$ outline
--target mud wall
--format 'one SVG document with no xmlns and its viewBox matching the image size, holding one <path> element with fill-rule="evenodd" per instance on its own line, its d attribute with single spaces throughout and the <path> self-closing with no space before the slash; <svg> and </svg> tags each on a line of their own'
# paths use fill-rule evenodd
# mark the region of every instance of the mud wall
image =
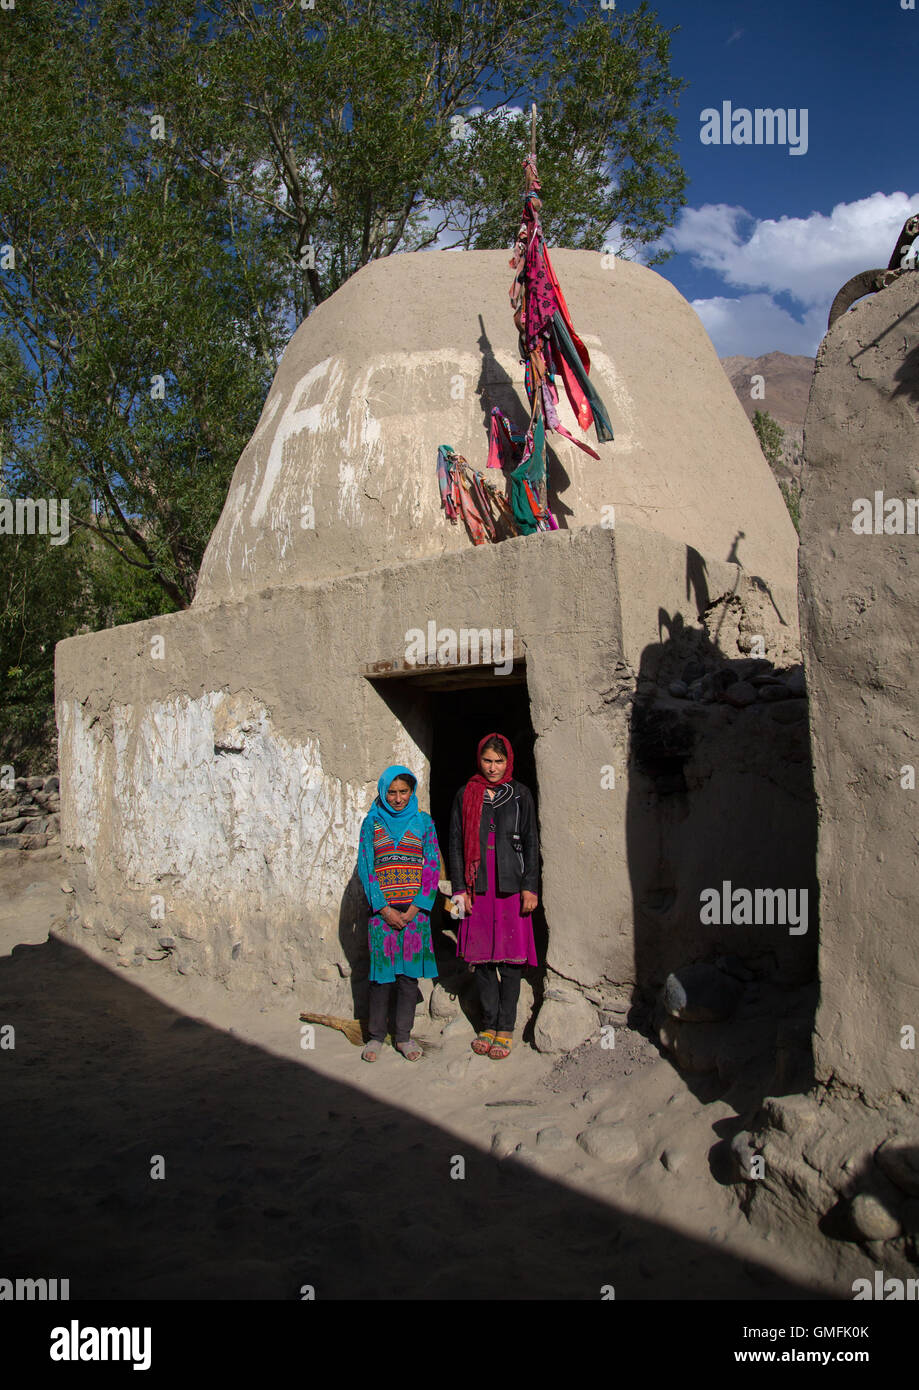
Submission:
<svg viewBox="0 0 919 1390">
<path fill-rule="evenodd" d="M 435 563 L 416 563 L 320 585 L 273 588 L 243 603 L 220 604 L 63 642 L 57 648 L 57 703 L 63 795 L 62 835 L 67 853 L 86 862 L 75 886 L 83 930 L 130 963 L 152 957 L 164 937 L 178 966 L 238 983 L 318 981 L 323 1004 L 343 1003 L 349 991 L 341 970 L 359 951 L 366 918 L 347 920 L 341 909 L 355 869 L 359 828 L 383 766 L 398 759 L 417 771 L 424 806 L 428 772 L 422 751 L 363 670 L 404 655 L 409 629 L 509 629 L 525 650 L 540 781 L 553 788 L 543 807 L 545 903 L 561 925 L 552 946 L 564 973 L 592 969 L 613 950 L 604 927 L 591 933 L 589 954 L 564 903 L 581 891 L 586 906 L 616 881 L 625 892 L 624 837 L 614 829 L 617 802 L 598 826 L 594 790 L 577 775 L 582 762 L 600 767 L 612 736 L 602 696 L 619 658 L 620 626 L 610 532 L 596 530 L 523 540 Z M 605 576 L 588 601 L 571 605 L 584 570 Z M 539 587 L 528 579 L 533 550 L 543 538 Z M 500 719 L 500 677 L 495 677 L 496 708 Z"/>
<path fill-rule="evenodd" d="M 808 812 L 770 771 L 770 753 L 789 733 L 768 721 L 751 756 L 739 731 L 722 746 L 721 724 L 733 717 L 725 707 L 695 744 L 698 790 L 682 803 L 683 829 L 666 835 L 630 757 L 637 694 L 666 690 L 675 657 L 656 642 L 661 609 L 674 617 L 681 602 L 690 628 L 698 619 L 693 599 L 684 602 L 686 550 L 659 536 L 645 536 L 645 565 L 659 577 L 655 604 L 621 572 L 639 545 L 640 535 L 597 527 L 514 540 L 436 562 L 416 562 L 325 583 L 277 587 L 239 603 L 225 602 L 61 643 L 56 654 L 64 851 L 73 859 L 79 941 L 110 952 L 126 967 L 161 961 L 247 988 L 270 982 L 308 991 L 315 1008 L 347 1009 L 364 949 L 365 910 L 355 874 L 358 831 L 384 765 L 402 760 L 419 774 L 421 805 L 427 805 L 427 738 L 403 698 L 399 712 L 365 672 L 404 658 L 409 629 L 501 629 L 525 658 L 540 793 L 543 890 L 552 971 L 589 989 L 605 981 L 624 983 L 712 948 L 720 934 L 699 929 L 698 884 L 724 861 L 709 853 L 727 826 L 736 842 L 749 821 L 732 802 L 745 769 L 753 785 L 756 826 L 744 862 L 768 875 Z M 706 565 L 734 616 L 724 630 L 733 657 L 742 657 L 739 611 L 766 634 L 775 657 L 794 641 L 755 610 L 758 591 L 731 566 Z M 677 908 L 656 922 L 667 929 L 657 947 L 636 935 L 635 878 L 644 883 L 648 847 L 667 857 Z M 808 946 L 784 935 L 778 951 L 801 959 Z M 494 677 L 496 724 L 500 726 L 501 676 Z M 697 721 L 702 706 L 687 708 L 678 718 Z"/>
<path fill-rule="evenodd" d="M 820 807 L 818 866 L 822 901 L 821 998 L 814 1046 L 818 1077 L 840 1081 L 871 1098 L 916 1091 L 917 1064 L 908 1029 L 919 1029 L 919 958 L 916 921 L 917 792 L 913 770 L 919 769 L 916 656 L 919 639 L 919 534 L 909 534 L 906 500 L 919 498 L 919 277 L 912 271 L 838 320 L 820 346 L 805 426 L 804 494 L 801 513 L 800 604 L 801 634 L 811 696 L 816 790 Z"/>
</svg>

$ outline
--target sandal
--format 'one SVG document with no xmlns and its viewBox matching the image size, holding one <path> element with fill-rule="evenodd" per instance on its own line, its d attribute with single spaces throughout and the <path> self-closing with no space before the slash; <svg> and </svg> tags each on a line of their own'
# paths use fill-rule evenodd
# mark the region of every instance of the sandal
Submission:
<svg viewBox="0 0 919 1390">
<path fill-rule="evenodd" d="M 500 1033 L 496 1034 L 495 1040 L 488 1052 L 489 1057 L 493 1059 L 505 1059 L 509 1054 L 512 1047 L 512 1034 Z"/>
<path fill-rule="evenodd" d="M 419 1060 L 423 1055 L 423 1050 L 415 1038 L 410 1038 L 409 1040 L 395 1044 L 397 1050 L 408 1060 L 413 1062 Z"/>
<path fill-rule="evenodd" d="M 471 1045 L 473 1051 L 480 1055 L 488 1055 L 495 1040 L 496 1033 L 496 1029 L 484 1029 L 478 1033 Z"/>
<path fill-rule="evenodd" d="M 370 1038 L 361 1053 L 362 1060 L 369 1062 L 375 1062 L 383 1046 L 383 1042 L 376 1039 Z"/>
</svg>

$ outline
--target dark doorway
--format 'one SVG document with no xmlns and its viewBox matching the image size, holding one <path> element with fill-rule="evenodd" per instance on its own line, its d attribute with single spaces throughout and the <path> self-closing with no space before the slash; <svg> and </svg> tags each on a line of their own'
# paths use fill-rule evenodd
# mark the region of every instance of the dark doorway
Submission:
<svg viewBox="0 0 919 1390">
<path fill-rule="evenodd" d="M 447 873 L 450 878 L 449 853 L 450 818 L 455 795 L 477 770 L 476 751 L 479 740 L 496 730 L 510 741 L 514 756 L 513 777 L 530 788 L 539 818 L 539 797 L 535 759 L 535 733 L 531 722 L 528 693 L 525 679 L 512 683 L 496 676 L 489 684 L 462 689 L 429 690 L 431 728 L 430 787 L 431 809 Z M 542 904 L 542 886 L 540 882 L 539 904 L 533 916 L 534 936 L 538 960 L 545 961 L 548 932 Z"/>
<path fill-rule="evenodd" d="M 451 810 L 456 793 L 477 770 L 476 751 L 479 739 L 496 730 L 510 741 L 514 754 L 514 777 L 530 789 L 539 819 L 539 795 L 535 759 L 535 733 L 531 722 L 525 663 L 518 659 L 510 675 L 499 677 L 484 667 L 455 668 L 382 678 L 366 672 L 378 692 L 429 759 L 430 812 L 434 820 L 446 874 L 449 879 L 449 834 Z M 455 968 L 455 926 L 439 896 L 432 916 L 435 950 L 446 976 Z M 532 917 L 538 961 L 544 962 L 549 938 L 539 882 L 539 904 Z"/>
<path fill-rule="evenodd" d="M 510 684 L 496 677 L 493 686 L 429 693 L 432 737 L 430 788 L 431 810 L 446 863 L 451 809 L 456 793 L 477 770 L 476 749 L 481 738 L 496 730 L 509 740 L 514 752 L 514 778 L 527 786 L 533 794 L 538 813 L 538 792 L 534 754 L 535 736 L 530 719 L 528 695 L 525 683 Z"/>
</svg>

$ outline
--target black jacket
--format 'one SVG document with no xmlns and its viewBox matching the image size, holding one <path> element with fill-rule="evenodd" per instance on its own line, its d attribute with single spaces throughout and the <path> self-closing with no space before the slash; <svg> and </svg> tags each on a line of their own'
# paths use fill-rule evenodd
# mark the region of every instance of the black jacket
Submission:
<svg viewBox="0 0 919 1390">
<path fill-rule="evenodd" d="M 512 793 L 495 808 L 484 796 L 480 826 L 480 860 L 475 887 L 476 894 L 487 893 L 486 845 L 492 814 L 495 822 L 495 851 L 498 883 L 497 890 L 502 893 L 525 891 L 537 892 L 539 869 L 539 849 L 536 817 L 532 794 L 524 784 L 512 779 L 507 785 Z M 462 817 L 464 786 L 456 793 L 451 814 L 449 854 L 451 884 L 454 893 L 466 891 Z M 519 835 L 522 848 L 520 854 L 515 850 L 512 837 L 515 832 Z"/>
</svg>

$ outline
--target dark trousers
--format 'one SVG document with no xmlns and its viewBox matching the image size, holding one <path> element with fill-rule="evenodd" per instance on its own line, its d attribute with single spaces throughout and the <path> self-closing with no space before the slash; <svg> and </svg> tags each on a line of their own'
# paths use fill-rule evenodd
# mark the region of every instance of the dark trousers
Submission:
<svg viewBox="0 0 919 1390">
<path fill-rule="evenodd" d="M 524 966 L 505 963 L 487 962 L 475 966 L 484 1029 L 496 1028 L 500 1031 L 510 1032 L 514 1029 L 521 982 Z M 500 982 L 498 975 L 500 969 Z"/>
<path fill-rule="evenodd" d="M 418 995 L 418 982 L 416 978 L 397 973 L 395 984 L 396 990 L 395 1025 L 393 1034 L 394 1042 L 406 1042 L 410 1039 Z M 369 981 L 369 1020 L 368 1027 L 370 1037 L 382 1042 L 389 1030 L 387 1025 L 392 984 Z"/>
</svg>

